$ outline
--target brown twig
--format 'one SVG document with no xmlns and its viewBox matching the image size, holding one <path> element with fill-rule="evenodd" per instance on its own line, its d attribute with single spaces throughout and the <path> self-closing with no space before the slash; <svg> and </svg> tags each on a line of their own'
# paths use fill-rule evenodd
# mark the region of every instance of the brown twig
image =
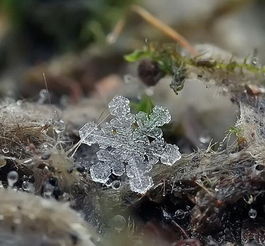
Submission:
<svg viewBox="0 0 265 246">
<path fill-rule="evenodd" d="M 118 38 L 119 37 L 121 32 L 123 31 L 125 24 L 125 19 L 123 18 L 119 20 L 114 27 L 113 31 L 109 34 L 107 36 L 107 42 L 110 44 L 115 43 Z"/>
<path fill-rule="evenodd" d="M 178 43 L 184 48 L 192 55 L 194 56 L 198 55 L 198 53 L 195 49 L 184 37 L 169 26 L 154 16 L 149 12 L 142 7 L 138 5 L 132 5 L 130 9 L 131 10 L 140 16 L 147 22 Z M 111 44 L 115 42 L 117 40 L 125 25 L 125 18 L 123 18 L 118 21 L 114 27 L 113 31 L 109 34 L 107 36 L 107 42 Z"/>
<path fill-rule="evenodd" d="M 188 51 L 189 51 L 190 54 L 194 56 L 198 55 L 198 53 L 195 49 L 184 37 L 169 26 L 154 16 L 149 12 L 140 6 L 138 5 L 132 5 L 130 9 L 139 15 L 146 21 L 162 32 L 166 35 L 173 39 L 173 40 L 177 42 Z"/>
</svg>

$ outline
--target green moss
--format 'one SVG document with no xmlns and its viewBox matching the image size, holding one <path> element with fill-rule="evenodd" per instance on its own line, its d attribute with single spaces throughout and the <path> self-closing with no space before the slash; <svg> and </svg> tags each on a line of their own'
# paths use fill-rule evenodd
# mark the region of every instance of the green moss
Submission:
<svg viewBox="0 0 265 246">
<path fill-rule="evenodd" d="M 136 50 L 130 54 L 126 55 L 125 58 L 128 62 L 136 62 L 145 59 L 149 59 L 155 62 L 159 65 L 159 69 L 166 75 L 173 76 L 173 80 L 170 86 L 175 92 L 177 94 L 183 87 L 186 78 L 194 78 L 193 74 L 197 74 L 198 77 L 206 81 L 215 81 L 215 84 L 224 87 L 228 87 L 229 91 L 234 92 L 245 90 L 245 85 L 251 84 L 262 85 L 264 84 L 265 67 L 249 63 L 247 63 L 247 59 L 244 59 L 241 64 L 237 59 L 232 58 L 228 61 L 214 59 L 214 57 L 204 60 L 199 57 L 190 57 L 184 56 L 179 53 L 175 44 L 166 44 L 166 45 L 154 43 L 150 43 L 140 50 Z"/>
<path fill-rule="evenodd" d="M 147 113 L 149 115 L 152 111 L 153 107 L 154 109 L 154 104 L 151 98 L 152 97 L 146 96 L 148 95 L 143 95 L 140 101 L 138 102 L 132 102 L 130 103 L 132 108 L 135 112 L 139 112 L 141 111 Z"/>
<path fill-rule="evenodd" d="M 230 133 L 236 136 L 237 137 L 241 137 L 242 133 L 242 129 L 239 127 L 233 126 L 227 131 Z"/>
</svg>

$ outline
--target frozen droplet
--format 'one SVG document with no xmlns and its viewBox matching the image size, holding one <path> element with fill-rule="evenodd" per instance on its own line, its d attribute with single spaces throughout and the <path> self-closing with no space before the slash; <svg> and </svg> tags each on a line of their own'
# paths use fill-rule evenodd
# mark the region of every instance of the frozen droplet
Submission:
<svg viewBox="0 0 265 246">
<path fill-rule="evenodd" d="M 257 50 L 255 50 L 253 54 L 253 56 L 252 56 L 250 61 L 252 65 L 256 66 L 259 65 L 259 60 L 257 56 Z"/>
<path fill-rule="evenodd" d="M 26 181 L 23 181 L 22 185 L 22 189 L 25 191 L 28 191 L 28 186 L 29 188 L 28 183 L 30 182 Z"/>
<path fill-rule="evenodd" d="M 27 181 L 23 181 L 22 185 L 22 189 L 25 191 L 29 192 L 33 192 L 34 191 L 34 187 L 33 184 Z"/>
<path fill-rule="evenodd" d="M 49 168 L 46 164 L 44 168 L 43 167 L 43 172 L 47 174 L 49 173 Z"/>
<path fill-rule="evenodd" d="M 111 185 L 114 190 L 118 190 L 121 186 L 121 184 L 120 180 L 114 180 Z"/>
<path fill-rule="evenodd" d="M 18 173 L 15 171 L 10 171 L 7 175 L 8 186 L 11 187 L 15 186 L 14 185 L 18 180 Z"/>
<path fill-rule="evenodd" d="M 182 218 L 183 220 L 186 214 L 186 212 L 184 210 L 180 209 L 179 209 L 175 211 L 174 216 L 175 218 L 181 220 Z"/>
<path fill-rule="evenodd" d="M 44 152 L 41 157 L 42 160 L 47 160 L 51 157 L 51 153 L 49 152 Z"/>
<path fill-rule="evenodd" d="M 257 63 L 257 58 L 255 57 L 253 57 L 251 61 L 252 65 L 256 66 L 258 62 Z"/>
<path fill-rule="evenodd" d="M 65 129 L 65 124 L 63 120 L 58 120 L 60 121 L 56 121 L 53 123 L 53 127 L 54 131 L 58 134 L 62 133 Z"/>
<path fill-rule="evenodd" d="M 51 198 L 54 191 L 54 186 L 49 183 L 46 183 L 43 188 L 43 197 L 47 198 Z"/>
<path fill-rule="evenodd" d="M 259 175 L 264 172 L 264 168 L 265 166 L 261 164 L 257 164 L 253 166 L 253 175 L 255 176 Z"/>
<path fill-rule="evenodd" d="M 126 219 L 121 215 L 116 215 L 111 219 L 110 223 L 111 221 L 111 225 L 113 229 L 114 228 L 117 232 L 120 232 L 125 228 L 126 224 Z"/>
<path fill-rule="evenodd" d="M 6 147 L 2 148 L 3 155 L 4 154 L 8 154 L 9 153 L 9 149 Z"/>
<path fill-rule="evenodd" d="M 33 159 L 31 158 L 27 159 L 22 163 L 25 165 L 31 165 L 33 161 Z"/>
<path fill-rule="evenodd" d="M 209 138 L 211 137 L 206 135 L 204 136 L 205 135 L 199 137 L 199 141 L 203 144 L 205 144 L 209 143 L 211 139 Z"/>
<path fill-rule="evenodd" d="M 17 100 L 16 102 L 17 106 L 21 106 L 23 103 L 23 101 L 21 100 Z"/>
<path fill-rule="evenodd" d="M 67 202 L 71 200 L 71 195 L 68 193 L 64 192 L 61 199 L 63 200 L 61 201 Z"/>
<path fill-rule="evenodd" d="M 49 98 L 49 94 L 48 90 L 44 89 L 43 89 L 39 92 L 39 96 L 38 103 L 40 104 L 44 104 Z"/>
<path fill-rule="evenodd" d="M 256 210 L 252 208 L 251 208 L 248 213 L 248 214 L 251 219 L 255 219 L 257 216 L 257 210 Z"/>
<path fill-rule="evenodd" d="M 41 98 L 46 97 L 47 97 L 48 93 L 49 94 L 48 90 L 44 89 L 42 89 L 42 91 L 41 89 L 39 93 L 40 97 L 43 97 Z"/>
<path fill-rule="evenodd" d="M 168 165 L 172 165 L 181 158 L 181 152 L 180 154 L 178 146 L 170 144 L 166 144 L 163 154 L 161 156 L 161 162 L 164 164 Z"/>
<path fill-rule="evenodd" d="M 50 146 L 46 143 L 45 143 L 41 145 L 41 149 L 45 150 L 44 151 L 48 149 L 49 147 Z"/>
</svg>

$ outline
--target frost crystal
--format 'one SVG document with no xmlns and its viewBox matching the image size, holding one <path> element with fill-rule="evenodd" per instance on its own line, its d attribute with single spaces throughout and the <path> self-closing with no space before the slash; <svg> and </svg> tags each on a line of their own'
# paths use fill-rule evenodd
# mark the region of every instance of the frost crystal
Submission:
<svg viewBox="0 0 265 246">
<path fill-rule="evenodd" d="M 125 174 L 128 177 L 131 190 L 140 193 L 144 193 L 153 186 L 153 181 L 149 173 L 154 165 L 160 162 L 167 165 L 172 165 L 182 157 L 177 146 L 165 143 L 162 131 L 159 127 L 170 122 L 171 118 L 169 110 L 161 106 L 155 106 L 151 114 L 149 115 L 141 111 L 135 115 L 130 112 L 130 101 L 126 98 L 121 96 L 117 96 L 108 104 L 110 113 L 113 117 L 110 121 L 103 124 L 99 127 L 93 122 L 86 123 L 79 131 L 81 142 L 88 145 L 97 144 L 101 148 L 97 153 L 98 163 L 91 166 L 90 171 L 92 180 L 102 183 L 106 183 L 111 175 L 121 176 Z"/>
</svg>

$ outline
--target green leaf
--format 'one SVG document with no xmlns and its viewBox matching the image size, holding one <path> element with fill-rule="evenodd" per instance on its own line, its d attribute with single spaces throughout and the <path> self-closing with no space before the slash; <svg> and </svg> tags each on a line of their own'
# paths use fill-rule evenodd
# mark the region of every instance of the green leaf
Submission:
<svg viewBox="0 0 265 246">
<path fill-rule="evenodd" d="M 150 51 L 146 50 L 136 50 L 130 54 L 124 56 L 125 60 L 129 62 L 135 62 L 140 60 L 146 57 L 150 57 L 151 55 Z"/>
</svg>

